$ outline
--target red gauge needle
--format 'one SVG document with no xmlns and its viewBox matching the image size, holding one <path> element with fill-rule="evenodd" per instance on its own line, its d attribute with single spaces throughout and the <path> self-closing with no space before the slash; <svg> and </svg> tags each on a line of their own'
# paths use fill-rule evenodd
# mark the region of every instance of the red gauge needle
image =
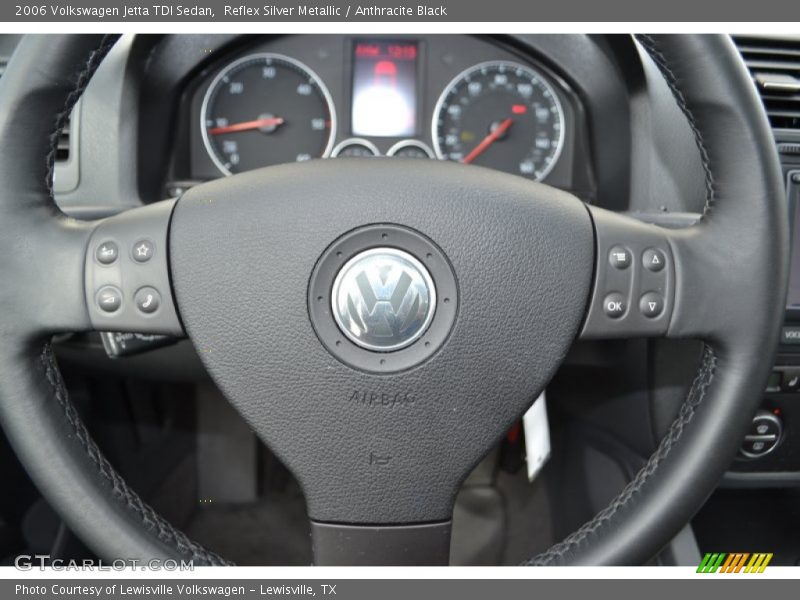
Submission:
<svg viewBox="0 0 800 600">
<path fill-rule="evenodd" d="M 264 127 L 277 126 L 284 124 L 284 119 L 279 117 L 269 117 L 271 118 L 266 118 L 237 123 L 231 125 L 216 127 L 208 129 L 209 134 L 214 135 L 257 129 Z"/>
<path fill-rule="evenodd" d="M 468 164 L 472 162 L 507 131 L 513 122 L 513 118 L 506 118 L 477 145 L 461 162 L 464 164 Z"/>
</svg>

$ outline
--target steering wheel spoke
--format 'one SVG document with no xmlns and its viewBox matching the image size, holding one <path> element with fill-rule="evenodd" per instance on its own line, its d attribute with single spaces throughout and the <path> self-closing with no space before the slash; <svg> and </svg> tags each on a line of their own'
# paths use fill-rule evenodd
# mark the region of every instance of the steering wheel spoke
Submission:
<svg viewBox="0 0 800 600">
<path fill-rule="evenodd" d="M 657 225 L 623 213 L 618 213 L 595 207 L 588 207 L 595 229 L 595 273 L 589 306 L 580 335 L 580 339 L 611 339 L 645 337 L 660 337 L 701 340 L 725 347 L 735 333 L 730 326 L 730 318 L 719 310 L 723 299 L 735 297 L 742 292 L 742 276 L 738 269 L 750 261 L 751 248 L 732 246 L 723 252 L 719 251 L 720 222 L 697 217 L 666 220 L 667 226 Z"/>
<path fill-rule="evenodd" d="M 88 242 L 85 260 L 85 300 L 91 326 L 94 330 L 176 335 L 184 335 L 172 296 L 168 260 L 168 226 L 175 200 L 168 200 L 127 211 L 99 222 L 94 228 Z"/>
</svg>

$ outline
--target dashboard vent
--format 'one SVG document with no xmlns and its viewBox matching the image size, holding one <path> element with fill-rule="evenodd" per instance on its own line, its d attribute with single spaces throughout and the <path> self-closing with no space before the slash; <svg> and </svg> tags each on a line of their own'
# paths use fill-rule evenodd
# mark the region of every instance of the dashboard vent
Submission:
<svg viewBox="0 0 800 600">
<path fill-rule="evenodd" d="M 64 127 L 59 136 L 56 152 L 56 161 L 61 163 L 69 161 L 70 151 L 70 123 L 71 119 L 69 116 Z M 8 62 L 0 60 L 0 78 L 2 78 Z"/>
<path fill-rule="evenodd" d="M 758 89 L 773 128 L 800 130 L 800 42 L 774 38 L 737 36 L 735 41 Z"/>
</svg>

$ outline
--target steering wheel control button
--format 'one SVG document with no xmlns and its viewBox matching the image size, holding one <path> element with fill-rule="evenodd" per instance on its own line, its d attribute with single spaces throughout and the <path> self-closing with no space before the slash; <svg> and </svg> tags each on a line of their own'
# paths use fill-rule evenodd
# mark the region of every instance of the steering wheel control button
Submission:
<svg viewBox="0 0 800 600">
<path fill-rule="evenodd" d="M 343 334 L 356 344 L 369 350 L 385 352 L 400 349 L 413 343 L 423 334 L 433 317 L 436 305 L 436 290 L 430 274 L 421 262 L 409 253 L 397 249 L 385 247 L 366 250 L 352 258 L 341 268 L 332 288 L 332 313 Z"/>
<path fill-rule="evenodd" d="M 95 254 L 96 260 L 103 265 L 111 265 L 119 258 L 119 250 L 117 244 L 112 241 L 106 241 L 97 247 Z"/>
<path fill-rule="evenodd" d="M 345 364 L 365 372 L 390 373 L 408 369 L 432 356 L 447 340 L 458 311 L 458 287 L 450 262 L 438 246 L 419 232 L 399 225 L 369 225 L 345 234 L 333 242 L 320 257 L 312 273 L 308 290 L 308 307 L 310 319 L 319 340 L 332 355 Z"/>
<path fill-rule="evenodd" d="M 596 251 L 593 289 L 588 312 L 580 336 L 584 339 L 622 339 L 634 337 L 656 337 L 666 335 L 674 307 L 675 279 L 675 264 L 665 230 L 633 218 L 596 207 L 589 207 L 595 227 Z"/>
<path fill-rule="evenodd" d="M 628 308 L 624 297 L 619 293 L 614 292 L 607 295 L 603 302 L 603 309 L 608 318 L 617 319 L 623 316 Z"/>
<path fill-rule="evenodd" d="M 167 335 L 182 338 L 184 332 L 172 298 L 167 252 L 158 252 L 161 248 L 166 249 L 168 229 L 175 200 L 166 200 L 129 210 L 102 220 L 97 223 L 85 248 L 84 267 L 84 298 L 93 329 L 103 332 Z"/>
<path fill-rule="evenodd" d="M 146 263 L 152 258 L 155 252 L 155 247 L 153 243 L 147 239 L 143 239 L 138 241 L 133 245 L 132 254 L 134 260 L 139 263 Z"/>
<path fill-rule="evenodd" d="M 99 308 L 106 313 L 113 313 L 119 310 L 122 304 L 122 294 L 119 289 L 113 286 L 105 286 L 99 290 L 96 296 L 96 301 Z"/>
<path fill-rule="evenodd" d="M 632 261 L 632 255 L 627 249 L 621 246 L 614 246 L 609 253 L 609 261 L 612 267 L 622 270 L 627 269 L 630 265 Z"/>
<path fill-rule="evenodd" d="M 662 296 L 655 292 L 647 292 L 641 296 L 640 303 L 640 310 L 642 314 L 649 318 L 657 318 L 662 314 L 664 307 L 664 301 Z"/>
<path fill-rule="evenodd" d="M 666 259 L 665 255 L 660 249 L 650 248 L 645 250 L 642 257 L 643 266 L 650 271 L 655 272 L 659 272 L 663 270 L 666 265 Z"/>
<path fill-rule="evenodd" d="M 774 414 L 770 412 L 761 410 L 754 417 L 749 431 L 740 449 L 740 453 L 747 458 L 753 459 L 762 457 L 771 452 L 780 444 L 783 426 L 781 420 Z"/>
<path fill-rule="evenodd" d="M 781 343 L 787 345 L 795 345 L 800 344 L 800 327 L 796 326 L 786 326 L 782 328 Z"/>
<path fill-rule="evenodd" d="M 145 314 L 152 314 L 157 311 L 161 303 L 161 298 L 159 293 L 154 287 L 143 287 L 137 291 L 134 297 L 134 303 L 139 311 Z"/>
</svg>

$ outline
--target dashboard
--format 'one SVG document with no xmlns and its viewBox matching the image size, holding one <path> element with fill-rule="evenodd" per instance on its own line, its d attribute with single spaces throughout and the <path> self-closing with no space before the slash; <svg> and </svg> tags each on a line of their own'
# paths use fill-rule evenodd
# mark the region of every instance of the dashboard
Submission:
<svg viewBox="0 0 800 600">
<path fill-rule="evenodd" d="M 417 160 L 449 160 L 501 170 L 591 197 L 591 162 L 585 152 L 587 128 L 577 95 L 548 63 L 496 40 L 469 36 L 354 36 L 306 35 L 250 39 L 216 50 L 189 80 L 180 106 L 179 127 L 169 179 L 178 192 L 187 185 L 274 164 L 317 159 L 343 159 L 351 157 L 392 157 Z"/>
</svg>

